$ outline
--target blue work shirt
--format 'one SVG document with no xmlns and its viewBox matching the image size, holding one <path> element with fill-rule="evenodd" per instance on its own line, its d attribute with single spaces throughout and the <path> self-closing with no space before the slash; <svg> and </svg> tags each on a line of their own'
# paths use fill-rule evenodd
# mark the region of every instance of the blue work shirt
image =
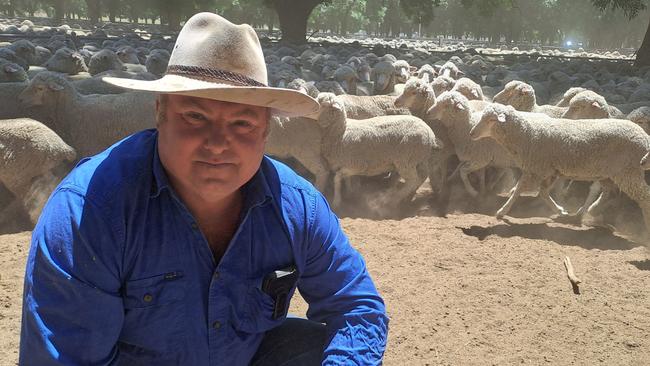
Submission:
<svg viewBox="0 0 650 366">
<path fill-rule="evenodd" d="M 242 187 L 244 199 L 241 222 L 220 262 L 216 263 L 207 241 L 190 213 L 171 187 L 157 154 L 157 131 L 147 130 L 128 137 L 96 156 L 82 160 L 52 193 L 33 232 L 25 279 L 20 350 L 20 365 L 245 365 L 250 362 L 266 331 L 281 324 L 285 317 L 273 319 L 273 299 L 260 289 L 264 278 L 269 272 L 294 264 L 299 272 L 297 287 L 309 305 L 308 318 L 326 324 L 328 334 L 323 365 L 380 365 L 386 342 L 388 321 L 383 301 L 377 292 L 360 254 L 352 248 L 324 198 L 315 188 L 284 165 L 265 156 L 255 176 Z"/>
</svg>

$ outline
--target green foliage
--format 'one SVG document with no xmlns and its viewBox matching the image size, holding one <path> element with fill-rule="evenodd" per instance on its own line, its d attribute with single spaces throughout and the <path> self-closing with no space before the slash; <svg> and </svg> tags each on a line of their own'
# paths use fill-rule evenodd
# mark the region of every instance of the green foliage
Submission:
<svg viewBox="0 0 650 366">
<path fill-rule="evenodd" d="M 646 5 L 644 0 L 592 0 L 593 5 L 603 11 L 609 8 L 613 10 L 622 10 L 627 17 L 631 19 L 637 16 L 639 12 L 646 9 Z"/>
</svg>

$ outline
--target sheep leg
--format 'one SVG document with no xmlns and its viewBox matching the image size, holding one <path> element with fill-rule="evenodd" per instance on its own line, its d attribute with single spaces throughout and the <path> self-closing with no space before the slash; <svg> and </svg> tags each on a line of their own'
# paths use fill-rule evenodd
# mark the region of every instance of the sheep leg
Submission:
<svg viewBox="0 0 650 366">
<path fill-rule="evenodd" d="M 614 182 L 620 189 L 620 190 L 626 194 L 639 205 L 642 211 L 647 232 L 650 232 L 650 186 L 646 183 L 643 170 L 639 169 L 624 175 L 612 178 Z"/>
<path fill-rule="evenodd" d="M 341 189 L 343 177 L 343 174 L 339 172 L 336 172 L 334 178 L 334 195 L 332 203 L 333 207 L 340 207 L 342 198 L 341 193 Z"/>
<path fill-rule="evenodd" d="M 317 151 L 319 152 L 305 151 L 303 156 L 297 157 L 294 156 L 305 168 L 315 176 L 315 186 L 319 191 L 324 192 L 327 187 L 327 183 L 329 176 L 329 171 L 327 168 L 327 164 L 320 154 L 320 150 Z"/>
<path fill-rule="evenodd" d="M 505 176 L 507 168 L 502 168 L 497 170 L 498 172 L 495 178 L 491 180 L 490 184 L 488 184 L 487 190 L 491 192 L 495 189 L 497 185 L 501 180 Z"/>
<path fill-rule="evenodd" d="M 555 211 L 562 216 L 567 216 L 568 212 L 561 206 L 557 204 L 550 194 L 550 190 L 552 186 L 555 181 L 555 177 L 552 177 L 545 179 L 541 182 L 538 196 L 539 196 Z"/>
<path fill-rule="evenodd" d="M 399 175 L 406 182 L 399 188 L 398 188 L 394 196 L 398 204 L 402 204 L 410 201 L 418 189 L 427 177 L 423 174 L 419 174 L 417 167 L 400 167 L 398 171 Z"/>
<path fill-rule="evenodd" d="M 486 179 L 487 169 L 484 168 L 477 172 L 479 176 L 479 191 L 481 196 L 485 196 L 486 188 Z"/>
<path fill-rule="evenodd" d="M 512 191 L 510 196 L 504 205 L 497 211 L 496 216 L 499 220 L 500 219 L 507 214 L 508 214 L 517 198 L 518 198 L 523 188 L 529 184 L 532 180 L 532 176 L 527 173 L 522 173 L 522 174 Z"/>
<path fill-rule="evenodd" d="M 593 183 L 590 187 L 589 192 L 587 196 L 583 205 L 576 211 L 575 216 L 584 215 L 585 212 L 590 212 L 596 208 L 598 213 L 602 210 L 597 209 L 602 203 L 609 195 L 609 191 L 605 191 L 610 187 L 605 187 L 605 183 L 611 185 L 611 181 L 607 182 L 608 181 L 598 181 Z"/>
<path fill-rule="evenodd" d="M 477 164 L 473 162 L 466 161 L 461 163 L 462 165 L 460 168 L 460 176 L 465 188 L 470 195 L 476 198 L 479 194 L 474 188 L 469 180 L 468 175 L 473 172 L 481 169 L 485 167 Z"/>
</svg>

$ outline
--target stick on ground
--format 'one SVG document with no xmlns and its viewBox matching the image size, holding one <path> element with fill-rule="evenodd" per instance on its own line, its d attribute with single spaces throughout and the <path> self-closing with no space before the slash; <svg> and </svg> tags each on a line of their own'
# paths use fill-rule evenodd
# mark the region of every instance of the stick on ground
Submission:
<svg viewBox="0 0 650 366">
<path fill-rule="evenodd" d="M 564 264 L 567 272 L 567 275 L 573 287 L 574 293 L 579 294 L 578 283 L 579 285 L 582 281 L 578 278 L 576 277 L 573 266 L 568 256 L 566 256 L 564 260 Z"/>
</svg>

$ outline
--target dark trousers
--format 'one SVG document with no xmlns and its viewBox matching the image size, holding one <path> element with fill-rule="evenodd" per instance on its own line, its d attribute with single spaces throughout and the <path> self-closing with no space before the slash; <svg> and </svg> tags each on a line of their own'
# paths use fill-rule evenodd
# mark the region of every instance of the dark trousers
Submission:
<svg viewBox="0 0 650 366">
<path fill-rule="evenodd" d="M 251 366 L 308 366 L 321 364 L 326 338 L 326 330 L 324 324 L 300 318 L 287 318 L 281 325 L 267 332 L 251 362 Z"/>
</svg>

